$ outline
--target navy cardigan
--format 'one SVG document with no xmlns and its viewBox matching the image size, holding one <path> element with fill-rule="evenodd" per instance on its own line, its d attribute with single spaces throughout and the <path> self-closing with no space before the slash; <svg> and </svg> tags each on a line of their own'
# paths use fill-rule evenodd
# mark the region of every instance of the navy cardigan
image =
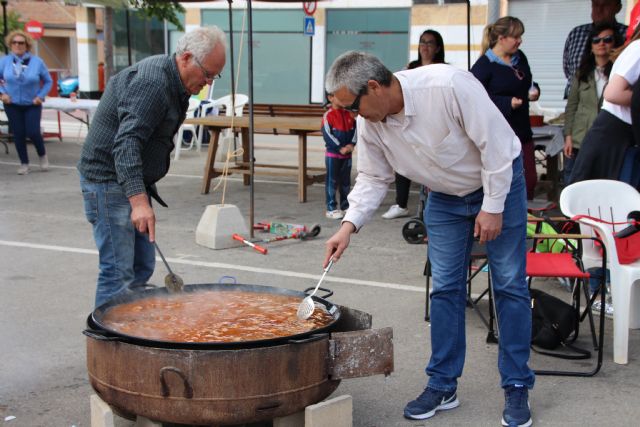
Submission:
<svg viewBox="0 0 640 427">
<path fill-rule="evenodd" d="M 506 119 L 522 143 L 531 141 L 532 137 L 529 115 L 529 107 L 528 92 L 532 84 L 532 76 L 527 59 L 523 52 L 519 50 L 520 59 L 518 64 L 515 68 L 523 73 L 523 80 L 519 79 L 513 68 L 495 62 L 491 62 L 486 55 L 482 55 L 471 68 L 471 72 L 484 86 L 490 97 Z M 514 110 L 511 106 L 511 100 L 514 97 L 522 99 L 523 103 L 520 107 Z"/>
</svg>

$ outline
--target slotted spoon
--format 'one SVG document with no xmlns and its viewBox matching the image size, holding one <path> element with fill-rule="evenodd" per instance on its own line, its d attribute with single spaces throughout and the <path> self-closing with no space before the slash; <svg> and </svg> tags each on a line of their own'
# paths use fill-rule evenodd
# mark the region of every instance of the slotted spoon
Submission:
<svg viewBox="0 0 640 427">
<path fill-rule="evenodd" d="M 317 291 L 320 285 L 331 268 L 333 263 L 333 257 L 331 257 L 328 264 L 326 268 L 324 268 L 323 273 L 312 293 L 303 299 L 299 306 L 297 310 L 297 317 L 301 320 L 305 320 L 309 318 L 313 313 L 315 309 L 315 304 L 312 298 Z"/>
<path fill-rule="evenodd" d="M 169 273 L 165 277 L 165 287 L 172 293 L 181 292 L 184 285 L 184 282 L 182 278 L 174 273 L 173 272 L 165 258 L 156 242 L 154 241 L 155 247 L 163 262 Z"/>
</svg>

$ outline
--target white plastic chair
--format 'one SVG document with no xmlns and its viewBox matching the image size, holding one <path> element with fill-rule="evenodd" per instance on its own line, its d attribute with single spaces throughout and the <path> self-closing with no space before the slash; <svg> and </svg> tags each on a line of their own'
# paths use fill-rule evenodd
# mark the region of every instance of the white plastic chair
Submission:
<svg viewBox="0 0 640 427">
<path fill-rule="evenodd" d="M 605 244 L 607 256 L 607 266 L 610 271 L 611 293 L 614 311 L 613 317 L 614 321 L 613 351 L 615 363 L 624 364 L 628 363 L 628 350 L 629 328 L 640 329 L 640 290 L 635 285 L 640 285 L 640 261 L 625 265 L 619 264 L 613 233 L 624 229 L 625 225 L 614 226 L 588 219 L 578 219 L 582 234 L 593 235 L 595 229 Z M 640 210 L 640 193 L 631 186 L 623 182 L 610 180 L 589 180 L 572 184 L 565 188 L 560 195 L 560 207 L 564 215 L 571 217 L 578 215 L 587 215 L 610 222 L 626 222 L 629 211 Z M 601 257 L 597 247 L 585 245 L 582 258 L 586 269 L 601 264 Z"/>
<path fill-rule="evenodd" d="M 174 138 L 175 151 L 174 160 L 179 160 L 181 150 L 189 150 L 193 148 L 194 142 L 196 138 L 197 131 L 195 125 L 191 124 L 185 124 L 183 123 L 178 130 Z M 193 118 L 196 112 L 200 105 L 200 100 L 193 98 L 189 98 L 189 104 L 186 115 L 186 118 Z M 182 148 L 182 145 L 185 131 L 191 132 L 191 139 L 188 148 Z"/>
<path fill-rule="evenodd" d="M 201 116 L 205 116 L 211 114 L 215 111 L 219 110 L 221 107 L 225 107 L 225 116 L 232 116 L 235 110 L 235 117 L 241 117 L 243 114 L 243 110 L 249 99 L 247 95 L 243 94 L 235 94 L 235 109 L 232 103 L 232 95 L 227 95 L 214 100 L 208 100 L 212 102 L 202 104 L 201 109 Z M 203 139 L 204 130 L 204 126 L 201 126 L 198 131 L 198 135 L 196 139 L 196 149 L 200 151 Z M 224 131 L 223 138 L 229 138 L 231 130 L 229 129 Z M 235 138 L 234 140 L 234 147 L 235 145 Z"/>
</svg>

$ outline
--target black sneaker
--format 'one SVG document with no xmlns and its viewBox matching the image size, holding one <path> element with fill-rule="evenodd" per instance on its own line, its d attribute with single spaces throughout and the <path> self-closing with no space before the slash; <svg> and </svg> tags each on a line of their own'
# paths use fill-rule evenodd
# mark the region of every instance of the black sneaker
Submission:
<svg viewBox="0 0 640 427">
<path fill-rule="evenodd" d="M 413 419 L 420 420 L 429 418 L 435 415 L 436 411 L 441 410 L 446 410 L 456 408 L 459 404 L 455 390 L 447 392 L 437 390 L 427 387 L 416 399 L 408 403 L 404 410 L 404 416 L 409 419 Z"/>
<path fill-rule="evenodd" d="M 527 427 L 532 425 L 532 421 L 531 416 L 528 399 L 528 388 L 523 385 L 509 385 L 504 389 L 505 399 L 505 407 L 502 418 L 502 426 L 517 427 Z"/>
</svg>

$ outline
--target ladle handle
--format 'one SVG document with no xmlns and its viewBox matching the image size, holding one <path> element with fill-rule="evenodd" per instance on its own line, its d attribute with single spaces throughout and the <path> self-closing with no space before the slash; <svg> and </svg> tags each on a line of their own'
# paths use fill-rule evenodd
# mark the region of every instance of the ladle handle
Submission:
<svg viewBox="0 0 640 427">
<path fill-rule="evenodd" d="M 320 279 L 315 287 L 313 291 L 308 297 L 312 297 L 316 293 L 319 288 L 320 285 L 324 279 L 326 275 L 330 270 L 333 264 L 333 257 L 331 257 L 327 266 L 324 270 L 322 275 Z"/>
<path fill-rule="evenodd" d="M 173 275 L 173 273 L 163 254 L 160 249 L 155 240 L 153 243 L 165 266 L 169 272 L 169 273 Z"/>
</svg>

